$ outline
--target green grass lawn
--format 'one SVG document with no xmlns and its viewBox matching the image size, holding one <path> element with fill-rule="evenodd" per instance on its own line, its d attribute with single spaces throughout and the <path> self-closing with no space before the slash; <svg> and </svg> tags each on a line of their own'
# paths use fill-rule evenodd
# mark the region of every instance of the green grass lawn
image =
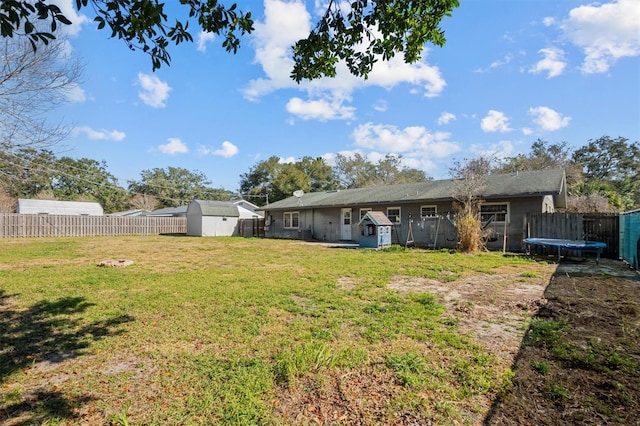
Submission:
<svg viewBox="0 0 640 426">
<path fill-rule="evenodd" d="M 313 424 L 317 421 L 336 424 L 402 424 L 420 422 L 476 424 L 496 394 L 508 384 L 512 372 L 494 361 L 493 356 L 460 332 L 431 293 L 397 293 L 386 288 L 392 276 L 423 277 L 446 282 L 472 274 L 492 274 L 505 269 L 536 275 L 538 265 L 519 256 L 485 253 L 472 256 L 439 251 L 393 249 L 385 251 L 339 249 L 282 240 L 159 236 L 0 240 L 0 423 L 21 424 Z M 97 267 L 98 262 L 109 259 L 130 259 L 136 263 L 125 268 Z"/>
</svg>

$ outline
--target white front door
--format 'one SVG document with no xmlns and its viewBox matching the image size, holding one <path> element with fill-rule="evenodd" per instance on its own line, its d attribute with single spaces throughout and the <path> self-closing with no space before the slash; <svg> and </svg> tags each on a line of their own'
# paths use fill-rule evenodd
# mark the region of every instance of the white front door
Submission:
<svg viewBox="0 0 640 426">
<path fill-rule="evenodd" d="M 341 211 L 341 240 L 352 240 L 351 228 L 352 216 L 352 212 L 350 208 L 343 208 Z"/>
</svg>

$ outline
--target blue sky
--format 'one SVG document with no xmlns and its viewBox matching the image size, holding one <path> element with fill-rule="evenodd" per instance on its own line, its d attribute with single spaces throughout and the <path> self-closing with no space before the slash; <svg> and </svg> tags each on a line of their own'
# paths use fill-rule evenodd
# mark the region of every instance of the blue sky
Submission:
<svg viewBox="0 0 640 426">
<path fill-rule="evenodd" d="M 103 161 L 125 188 L 128 180 L 139 180 L 143 170 L 173 166 L 203 173 L 217 187 L 237 191 L 241 174 L 274 154 L 285 162 L 308 156 L 326 158 L 330 165 L 334 154 L 364 153 L 374 162 L 389 152 L 402 155 L 407 166 L 419 168 L 435 179 L 448 178 L 451 163 L 479 155 L 510 156 L 528 152 L 532 142 L 540 138 L 553 143 L 565 141 L 574 149 L 604 135 L 640 140 L 640 3 L 636 0 L 597 3 L 573 0 L 542 0 L 528 1 L 464 0 L 443 23 L 447 42 L 443 48 L 428 45 L 419 64 L 407 65 L 399 57 L 388 63 L 379 63 L 366 81 L 353 77 L 341 68 L 336 78 L 296 84 L 289 77 L 291 66 L 288 48 L 314 25 L 325 1 L 239 1 L 242 10 L 251 10 L 256 21 L 255 32 L 242 40 L 241 50 L 234 56 L 220 47 L 222 40 L 194 32 L 195 42 L 172 47 L 172 64 L 153 73 L 148 55 L 130 50 L 106 30 L 98 31 L 90 16 L 76 16 L 68 38 L 74 53 L 86 64 L 84 79 L 69 96 L 69 102 L 54 113 L 75 129 L 57 154 Z M 71 0 L 58 1 L 66 11 L 71 11 Z"/>
</svg>

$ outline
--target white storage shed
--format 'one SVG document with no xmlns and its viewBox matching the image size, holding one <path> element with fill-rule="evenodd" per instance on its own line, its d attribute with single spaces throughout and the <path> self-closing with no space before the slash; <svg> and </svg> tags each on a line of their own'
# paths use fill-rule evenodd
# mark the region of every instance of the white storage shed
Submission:
<svg viewBox="0 0 640 426">
<path fill-rule="evenodd" d="M 237 227 L 240 216 L 239 208 L 231 202 L 217 201 L 193 200 L 189 205 L 187 209 L 187 235 L 194 236 L 233 236 L 238 235 Z"/>
</svg>

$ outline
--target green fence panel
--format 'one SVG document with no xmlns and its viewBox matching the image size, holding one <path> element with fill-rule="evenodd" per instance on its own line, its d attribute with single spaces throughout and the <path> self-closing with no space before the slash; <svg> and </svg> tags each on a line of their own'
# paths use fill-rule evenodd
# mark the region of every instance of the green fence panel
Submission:
<svg viewBox="0 0 640 426">
<path fill-rule="evenodd" d="M 640 210 L 631 212 L 620 214 L 620 257 L 631 265 L 635 270 L 640 270 Z"/>
</svg>

